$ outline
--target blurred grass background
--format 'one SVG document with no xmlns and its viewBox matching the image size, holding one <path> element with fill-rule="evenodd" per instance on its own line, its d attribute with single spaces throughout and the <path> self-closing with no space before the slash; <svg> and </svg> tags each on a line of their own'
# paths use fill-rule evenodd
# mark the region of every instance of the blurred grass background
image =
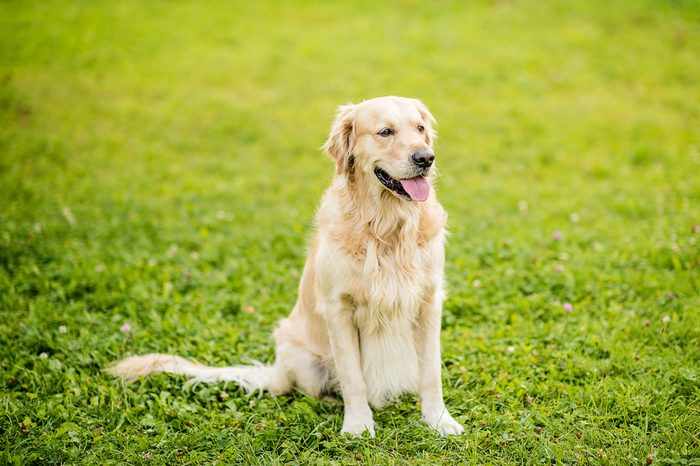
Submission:
<svg viewBox="0 0 700 466">
<path fill-rule="evenodd" d="M 395 463 L 660 463 L 697 464 L 700 459 L 700 349 L 698 225 L 700 221 L 700 5 L 693 1 L 503 1 L 465 2 L 168 2 L 6 1 L 0 3 L 0 348 L 0 457 L 3 463 Z M 342 407 L 302 396 L 247 398 L 235 387 L 213 386 L 184 392 L 177 378 L 158 377 L 129 388 L 100 374 L 100 368 L 119 357 L 148 351 L 175 352 L 215 365 L 274 357 L 269 331 L 293 304 L 315 207 L 333 172 L 332 163 L 319 153 L 337 105 L 388 94 L 422 98 L 439 121 L 439 196 L 451 216 L 448 255 L 449 298 L 444 313 L 443 338 L 447 405 L 468 430 L 461 438 L 439 439 L 422 426 L 412 396 L 377 414 L 378 439 L 345 439 L 339 436 Z"/>
</svg>

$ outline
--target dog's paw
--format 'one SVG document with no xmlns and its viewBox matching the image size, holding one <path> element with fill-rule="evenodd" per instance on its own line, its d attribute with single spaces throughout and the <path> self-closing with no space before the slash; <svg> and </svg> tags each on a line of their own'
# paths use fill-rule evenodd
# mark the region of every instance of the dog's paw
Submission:
<svg viewBox="0 0 700 466">
<path fill-rule="evenodd" d="M 346 425 L 344 423 L 341 433 L 347 435 L 355 437 L 356 436 L 361 436 L 364 432 L 368 432 L 370 437 L 375 437 L 375 430 L 373 426 L 359 425 L 360 424 Z"/>
<path fill-rule="evenodd" d="M 364 432 L 368 432 L 371 438 L 375 436 L 375 424 L 372 418 L 370 416 L 368 419 L 356 418 L 350 418 L 346 416 L 341 430 L 341 434 L 346 434 L 352 436 L 361 436 Z"/>
<path fill-rule="evenodd" d="M 427 416 L 423 415 L 423 421 L 429 426 L 437 430 L 442 436 L 457 435 L 464 433 L 465 428 L 454 419 L 446 410 L 440 413 Z"/>
</svg>

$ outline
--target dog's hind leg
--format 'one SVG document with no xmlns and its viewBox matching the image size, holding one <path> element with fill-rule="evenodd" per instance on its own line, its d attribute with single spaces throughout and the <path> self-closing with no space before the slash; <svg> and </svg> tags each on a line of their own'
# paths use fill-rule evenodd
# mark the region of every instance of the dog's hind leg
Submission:
<svg viewBox="0 0 700 466">
<path fill-rule="evenodd" d="M 270 392 L 275 393 L 277 389 L 281 393 L 289 391 L 291 383 L 295 385 L 304 392 L 317 398 L 329 387 L 330 374 L 321 357 L 310 352 L 303 343 L 300 330 L 291 319 L 283 319 L 274 333 L 276 341 L 276 358 L 275 366 L 283 370 L 286 377 L 278 378 L 279 386 L 270 385 Z"/>
</svg>

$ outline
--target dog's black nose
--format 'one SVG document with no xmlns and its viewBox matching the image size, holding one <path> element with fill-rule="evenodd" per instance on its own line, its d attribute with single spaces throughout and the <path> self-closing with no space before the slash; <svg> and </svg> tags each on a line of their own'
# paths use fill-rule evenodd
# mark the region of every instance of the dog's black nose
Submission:
<svg viewBox="0 0 700 466">
<path fill-rule="evenodd" d="M 435 158 L 433 151 L 429 150 L 421 150 L 416 152 L 412 155 L 412 159 L 413 163 L 422 168 L 426 168 L 430 167 L 433 163 Z"/>
</svg>

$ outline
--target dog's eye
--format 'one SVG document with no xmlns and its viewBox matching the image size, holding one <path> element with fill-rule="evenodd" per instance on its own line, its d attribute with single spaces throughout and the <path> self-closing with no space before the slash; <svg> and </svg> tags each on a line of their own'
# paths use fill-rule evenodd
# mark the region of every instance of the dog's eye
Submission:
<svg viewBox="0 0 700 466">
<path fill-rule="evenodd" d="M 425 130 L 424 126 L 422 125 L 418 125 L 417 130 L 418 128 L 419 133 L 423 133 Z"/>
<path fill-rule="evenodd" d="M 380 131 L 377 134 L 383 137 L 388 137 L 394 134 L 394 130 L 393 130 L 390 128 L 385 128 Z"/>
</svg>

